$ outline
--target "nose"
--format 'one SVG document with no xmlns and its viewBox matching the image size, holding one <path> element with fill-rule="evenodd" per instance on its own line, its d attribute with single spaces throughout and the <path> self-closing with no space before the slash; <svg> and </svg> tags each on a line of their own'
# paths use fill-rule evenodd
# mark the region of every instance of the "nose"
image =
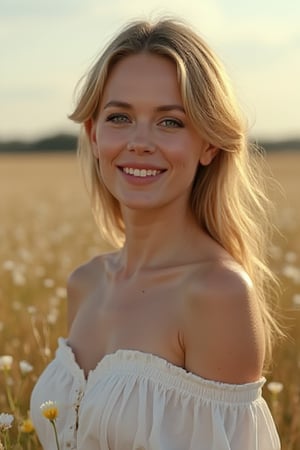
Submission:
<svg viewBox="0 0 300 450">
<path fill-rule="evenodd" d="M 153 153 L 156 147 L 151 135 L 151 130 L 146 126 L 138 126 L 134 131 L 130 137 L 127 144 L 127 150 L 131 152 L 135 152 L 138 154 Z"/>
</svg>

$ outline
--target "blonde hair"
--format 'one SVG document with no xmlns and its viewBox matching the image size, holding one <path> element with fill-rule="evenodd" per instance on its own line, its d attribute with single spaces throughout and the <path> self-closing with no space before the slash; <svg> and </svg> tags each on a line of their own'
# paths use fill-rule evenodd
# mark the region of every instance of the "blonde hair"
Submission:
<svg viewBox="0 0 300 450">
<path fill-rule="evenodd" d="M 247 272 L 254 283 L 265 328 L 267 354 L 271 355 L 272 337 L 280 331 L 267 300 L 270 289 L 275 280 L 266 263 L 270 236 L 269 202 L 263 184 L 263 156 L 255 147 L 248 144 L 247 127 L 239 109 L 222 65 L 203 39 L 187 26 L 181 22 L 165 19 L 153 24 L 143 21 L 131 23 L 110 43 L 88 73 L 79 95 L 77 106 L 69 118 L 82 124 L 88 120 L 96 117 L 106 81 L 113 66 L 120 60 L 129 55 L 147 52 L 169 57 L 176 65 L 179 85 L 185 110 L 202 137 L 208 142 L 220 150 L 209 166 L 199 166 L 194 181 L 190 199 L 191 208 L 200 224 Z M 124 240 L 125 232 L 119 203 L 107 189 L 102 181 L 97 159 L 93 155 L 84 126 L 82 126 L 79 142 L 79 154 L 92 203 L 92 208 L 101 233 L 104 238 L 118 248 Z"/>
</svg>

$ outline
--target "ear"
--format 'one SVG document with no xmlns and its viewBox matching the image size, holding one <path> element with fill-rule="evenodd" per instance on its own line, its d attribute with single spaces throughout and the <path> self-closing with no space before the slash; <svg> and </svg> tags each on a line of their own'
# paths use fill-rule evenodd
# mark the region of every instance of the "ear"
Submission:
<svg viewBox="0 0 300 450">
<path fill-rule="evenodd" d="M 96 127 L 95 123 L 93 119 L 88 119 L 88 120 L 84 122 L 84 126 L 86 134 L 88 138 L 92 149 L 93 155 L 97 158 L 99 158 L 97 141 L 96 134 Z"/>
<path fill-rule="evenodd" d="M 210 144 L 206 144 L 202 150 L 199 160 L 200 163 L 204 166 L 206 166 L 210 164 L 217 154 L 218 154 L 219 150 L 218 148 Z"/>
</svg>

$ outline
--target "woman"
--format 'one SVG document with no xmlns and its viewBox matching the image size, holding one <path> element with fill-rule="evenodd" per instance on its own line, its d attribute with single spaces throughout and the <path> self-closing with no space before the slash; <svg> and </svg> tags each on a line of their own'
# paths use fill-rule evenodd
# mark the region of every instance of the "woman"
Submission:
<svg viewBox="0 0 300 450">
<path fill-rule="evenodd" d="M 116 251 L 97 257 L 75 270 L 68 280 L 69 317 L 70 332 L 67 339 L 60 339 L 56 357 L 43 373 L 32 394 L 31 413 L 42 444 L 46 450 L 56 448 L 52 426 L 40 415 L 39 406 L 48 399 L 58 401 L 60 410 L 56 425 L 61 448 L 88 450 L 186 450 L 241 450 L 279 450 L 280 444 L 271 415 L 260 393 L 265 380 L 262 375 L 266 358 L 270 356 L 272 339 L 278 330 L 266 300 L 266 289 L 273 278 L 265 264 L 267 209 L 254 165 L 254 155 L 248 150 L 246 130 L 223 70 L 217 58 L 200 37 L 185 25 L 171 20 L 162 20 L 155 24 L 140 22 L 130 24 L 110 44 L 88 74 L 71 119 L 83 125 L 78 151 L 85 168 L 94 212 L 103 236 L 115 245 Z"/>
</svg>

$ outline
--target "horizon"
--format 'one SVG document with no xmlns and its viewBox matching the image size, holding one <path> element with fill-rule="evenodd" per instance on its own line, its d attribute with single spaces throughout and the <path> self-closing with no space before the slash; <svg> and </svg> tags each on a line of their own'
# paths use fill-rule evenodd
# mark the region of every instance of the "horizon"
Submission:
<svg viewBox="0 0 300 450">
<path fill-rule="evenodd" d="M 54 150 L 55 151 L 61 149 L 61 144 L 66 146 L 65 150 L 68 151 L 72 149 L 72 141 L 77 142 L 79 135 L 75 133 L 67 131 L 58 132 L 22 139 L 22 137 L 16 138 L 2 139 L 0 135 L 0 152 L 29 151 L 32 144 L 32 150 L 36 151 L 40 148 L 37 146 L 41 145 L 40 151 Z M 249 135 L 249 141 L 260 146 L 270 149 L 278 149 L 285 145 L 290 149 L 300 150 L 300 135 L 296 136 L 289 136 L 282 138 L 265 138 L 261 136 L 257 136 Z M 74 147 L 75 150 L 77 144 Z"/>
</svg>

